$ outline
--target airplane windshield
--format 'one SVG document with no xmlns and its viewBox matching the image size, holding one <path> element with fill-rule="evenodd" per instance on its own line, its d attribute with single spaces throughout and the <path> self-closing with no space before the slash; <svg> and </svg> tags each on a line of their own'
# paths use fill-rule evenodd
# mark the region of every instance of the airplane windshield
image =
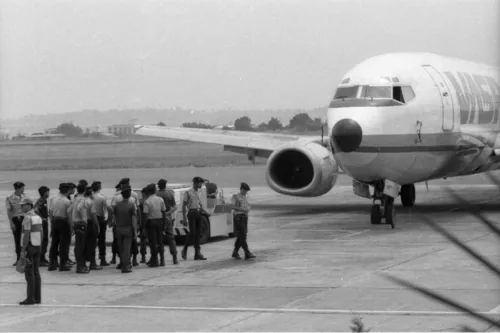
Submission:
<svg viewBox="0 0 500 333">
<path fill-rule="evenodd" d="M 332 102 L 335 107 L 347 107 L 351 105 L 356 105 L 366 103 L 361 101 L 370 101 L 369 106 L 378 106 L 379 103 L 373 103 L 377 100 L 390 100 L 396 103 L 389 103 L 392 105 L 398 105 L 405 104 L 415 98 L 415 94 L 410 86 L 378 86 L 357 85 L 353 86 L 348 86 L 338 87 Z M 346 103 L 351 100 L 358 101 L 353 104 L 352 102 Z"/>
</svg>

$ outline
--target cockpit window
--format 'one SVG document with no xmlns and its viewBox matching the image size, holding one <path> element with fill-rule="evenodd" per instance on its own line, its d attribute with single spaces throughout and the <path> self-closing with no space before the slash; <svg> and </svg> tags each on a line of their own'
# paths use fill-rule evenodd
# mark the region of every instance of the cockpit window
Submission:
<svg viewBox="0 0 500 333">
<path fill-rule="evenodd" d="M 412 88 L 413 87 L 407 86 L 403 86 L 402 89 L 403 95 L 406 103 L 407 103 L 415 98 L 415 94 Z"/>
<path fill-rule="evenodd" d="M 335 99 L 356 98 L 359 86 L 352 86 L 348 87 L 339 87 L 336 92 L 334 99 Z"/>
<path fill-rule="evenodd" d="M 387 86 L 363 86 L 367 88 L 365 90 L 364 88 L 364 93 L 362 93 L 361 97 L 364 98 L 392 98 L 392 96 L 391 87 Z"/>
</svg>

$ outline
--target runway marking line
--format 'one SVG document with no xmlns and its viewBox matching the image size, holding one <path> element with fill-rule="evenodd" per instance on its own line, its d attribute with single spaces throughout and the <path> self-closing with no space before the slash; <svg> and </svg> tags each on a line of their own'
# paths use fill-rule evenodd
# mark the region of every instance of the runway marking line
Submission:
<svg viewBox="0 0 500 333">
<path fill-rule="evenodd" d="M 245 312 L 268 313 L 298 313 L 321 314 L 329 314 L 350 315 L 354 314 L 367 315 L 377 315 L 416 316 L 464 316 L 468 313 L 455 311 L 419 311 L 375 310 L 356 310 L 334 309 L 311 309 L 289 308 L 250 308 L 196 307 L 180 307 L 158 306 L 124 305 L 93 305 L 57 304 L 38 304 L 31 307 L 40 308 L 69 308 L 92 309 L 118 309 L 141 310 L 185 311 L 227 312 Z M 6 308 L 9 307 L 21 307 L 17 304 L 0 304 L 0 307 Z M 488 312 L 476 312 L 477 314 L 486 315 L 494 315 L 498 313 Z"/>
</svg>

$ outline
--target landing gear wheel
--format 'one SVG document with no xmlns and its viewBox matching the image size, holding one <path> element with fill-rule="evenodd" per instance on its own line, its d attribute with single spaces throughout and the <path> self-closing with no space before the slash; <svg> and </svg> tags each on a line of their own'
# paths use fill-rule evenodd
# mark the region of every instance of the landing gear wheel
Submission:
<svg viewBox="0 0 500 333">
<path fill-rule="evenodd" d="M 381 217 L 382 219 L 380 205 L 376 204 L 373 204 L 371 210 L 371 224 L 375 225 L 376 224 L 381 224 Z"/>
<path fill-rule="evenodd" d="M 402 205 L 405 207 L 413 207 L 415 202 L 416 196 L 415 185 L 413 184 L 408 184 L 406 185 L 402 185 L 401 190 L 400 192 Z"/>
<path fill-rule="evenodd" d="M 384 215 L 386 222 L 386 224 L 390 224 L 392 229 L 394 229 L 396 221 L 395 222 L 395 217 L 394 198 L 387 196 L 385 200 L 384 207 Z"/>
</svg>

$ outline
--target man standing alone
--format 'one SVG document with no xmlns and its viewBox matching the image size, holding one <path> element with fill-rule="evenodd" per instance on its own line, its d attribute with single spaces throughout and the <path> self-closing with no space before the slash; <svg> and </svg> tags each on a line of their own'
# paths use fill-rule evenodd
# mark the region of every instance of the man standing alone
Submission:
<svg viewBox="0 0 500 333">
<path fill-rule="evenodd" d="M 232 256 L 235 259 L 241 259 L 238 252 L 240 248 L 243 248 L 245 255 L 245 260 L 251 259 L 256 257 L 250 251 L 248 247 L 247 241 L 248 223 L 248 215 L 250 208 L 247 198 L 247 193 L 250 189 L 249 185 L 243 182 L 240 186 L 240 193 L 234 194 L 232 197 L 232 207 L 235 212 L 234 215 L 234 221 L 236 234 L 237 238 L 235 242 L 234 249 Z"/>
</svg>

